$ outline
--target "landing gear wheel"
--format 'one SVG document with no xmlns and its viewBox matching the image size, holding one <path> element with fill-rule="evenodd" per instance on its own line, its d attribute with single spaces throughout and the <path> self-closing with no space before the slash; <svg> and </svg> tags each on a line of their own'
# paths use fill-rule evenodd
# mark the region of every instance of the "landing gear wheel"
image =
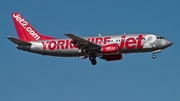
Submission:
<svg viewBox="0 0 180 101">
<path fill-rule="evenodd" d="M 91 61 L 92 65 L 96 65 L 97 63 L 98 62 L 94 59 L 92 60 Z"/>
<path fill-rule="evenodd" d="M 89 57 L 89 59 L 90 61 L 95 60 L 96 56 L 93 54 L 92 53 Z"/>
<path fill-rule="evenodd" d="M 155 59 L 156 57 L 155 53 L 154 55 L 153 53 L 152 58 Z"/>
<path fill-rule="evenodd" d="M 97 63 L 95 54 L 90 54 L 89 59 L 91 61 L 92 65 L 96 65 Z"/>
<path fill-rule="evenodd" d="M 95 59 L 95 57 L 94 56 L 90 56 L 89 59 L 91 61 Z"/>
</svg>

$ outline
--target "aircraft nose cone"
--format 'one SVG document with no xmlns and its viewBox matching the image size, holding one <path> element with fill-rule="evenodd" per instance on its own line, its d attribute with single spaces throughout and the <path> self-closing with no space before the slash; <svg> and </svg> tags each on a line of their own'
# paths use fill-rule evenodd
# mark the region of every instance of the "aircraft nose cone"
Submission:
<svg viewBox="0 0 180 101">
<path fill-rule="evenodd" d="M 166 44 L 168 47 L 172 45 L 174 43 L 168 40 L 166 40 Z"/>
</svg>

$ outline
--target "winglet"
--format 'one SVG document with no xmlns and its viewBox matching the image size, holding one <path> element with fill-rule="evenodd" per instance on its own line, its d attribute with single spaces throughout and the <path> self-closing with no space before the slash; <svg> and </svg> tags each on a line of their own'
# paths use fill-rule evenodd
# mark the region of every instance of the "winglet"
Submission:
<svg viewBox="0 0 180 101">
<path fill-rule="evenodd" d="M 8 36 L 7 35 L 7 39 L 8 39 L 14 43 L 18 45 L 30 45 L 32 44 L 24 41 L 21 41 L 21 40 Z"/>
</svg>

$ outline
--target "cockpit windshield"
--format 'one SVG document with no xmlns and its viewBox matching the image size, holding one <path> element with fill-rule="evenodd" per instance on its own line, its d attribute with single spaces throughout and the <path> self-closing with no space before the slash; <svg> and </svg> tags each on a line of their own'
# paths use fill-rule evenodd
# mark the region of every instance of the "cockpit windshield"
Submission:
<svg viewBox="0 0 180 101">
<path fill-rule="evenodd" d="M 157 39 L 166 39 L 163 37 L 157 37 Z"/>
</svg>

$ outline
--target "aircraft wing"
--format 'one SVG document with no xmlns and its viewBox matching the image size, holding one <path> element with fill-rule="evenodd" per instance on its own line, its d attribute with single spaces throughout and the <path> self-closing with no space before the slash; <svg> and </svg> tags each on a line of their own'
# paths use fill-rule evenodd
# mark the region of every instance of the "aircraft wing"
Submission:
<svg viewBox="0 0 180 101">
<path fill-rule="evenodd" d="M 87 40 L 74 35 L 75 34 L 64 34 L 67 36 L 72 39 L 72 43 L 80 49 L 83 49 L 96 51 L 102 48 L 101 47 L 101 46 L 92 42 L 91 42 Z"/>
</svg>

